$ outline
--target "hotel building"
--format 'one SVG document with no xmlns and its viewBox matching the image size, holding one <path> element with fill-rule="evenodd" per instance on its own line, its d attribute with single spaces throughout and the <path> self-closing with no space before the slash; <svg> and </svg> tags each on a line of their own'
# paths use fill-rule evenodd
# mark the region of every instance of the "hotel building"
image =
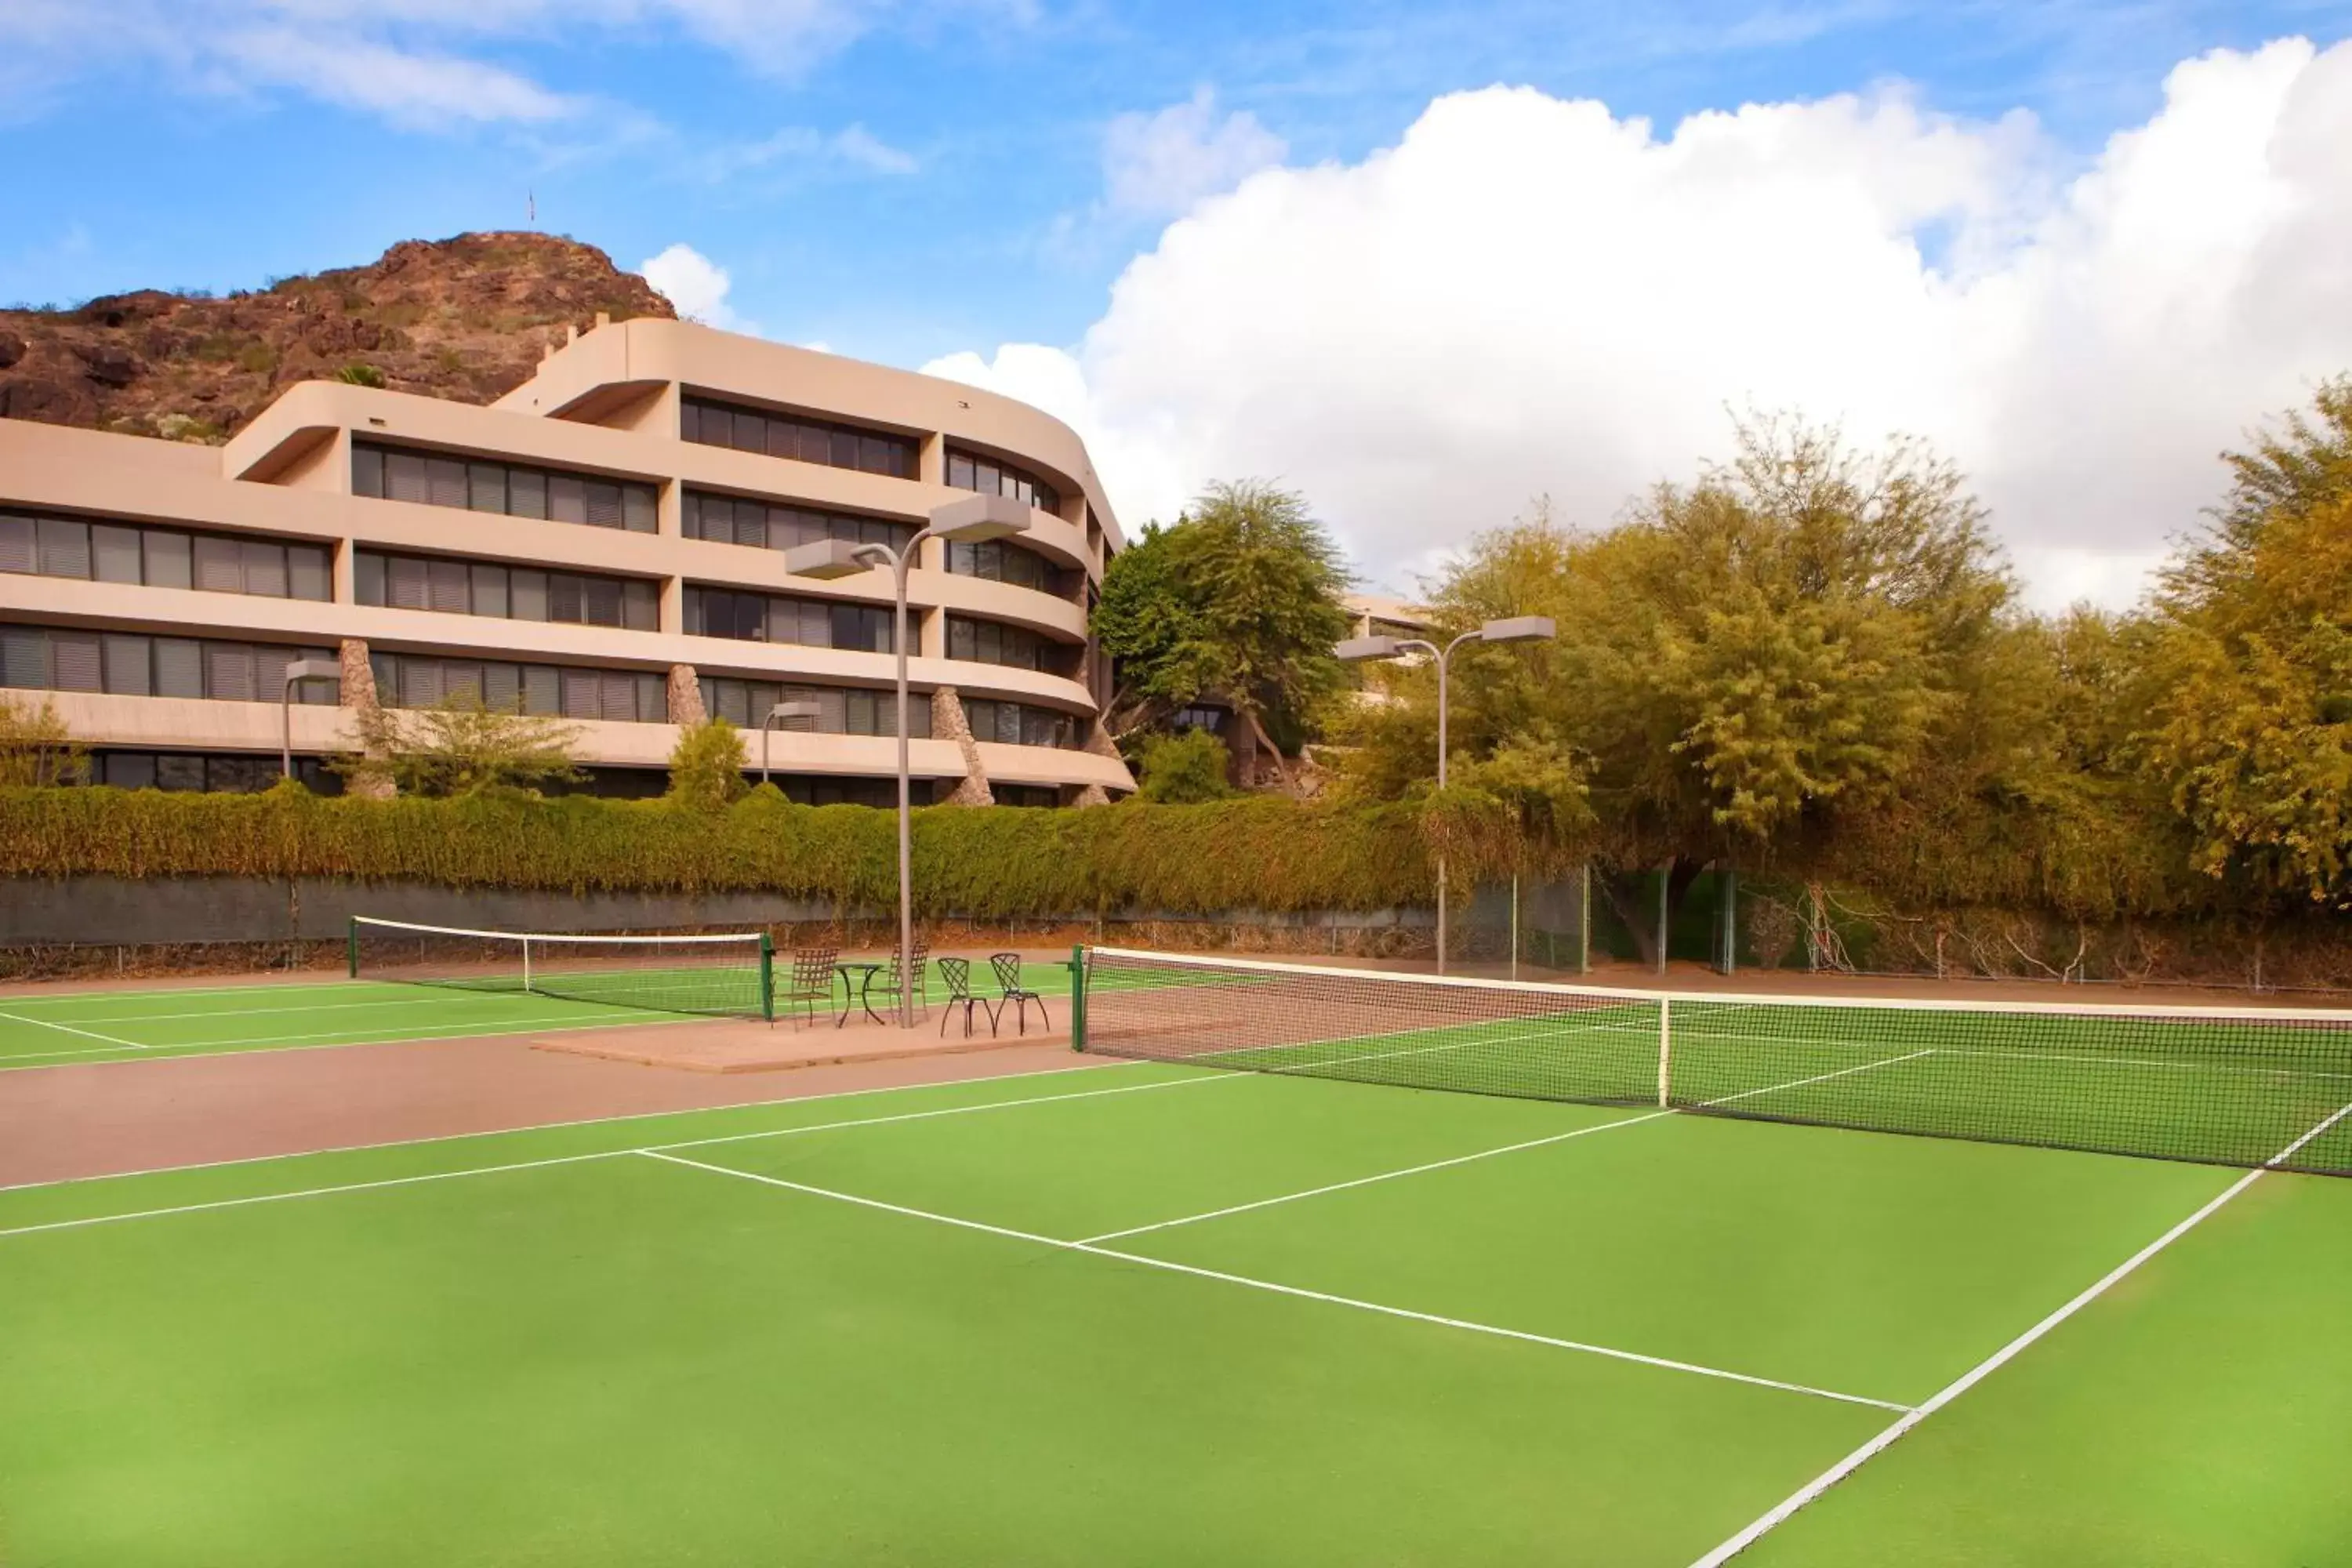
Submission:
<svg viewBox="0 0 2352 1568">
<path fill-rule="evenodd" d="M 355 746 L 350 710 L 374 704 L 423 708 L 457 692 L 576 723 L 576 755 L 600 794 L 657 794 L 680 724 L 719 714 L 743 727 L 756 770 L 763 720 L 780 700 L 816 704 L 816 731 L 773 734 L 773 771 L 796 800 L 894 802 L 892 580 L 885 569 L 826 582 L 786 574 L 783 551 L 824 537 L 903 545 L 934 509 L 972 490 L 1019 497 L 1032 507 L 1027 533 L 983 545 L 925 541 L 909 577 L 910 715 L 915 800 L 1047 805 L 1097 803 L 1135 787 L 1097 722 L 1109 673 L 1087 628 L 1118 531 L 1085 448 L 1069 428 L 1027 405 L 948 382 L 657 318 L 600 324 L 549 354 L 531 379 L 487 407 L 330 381 L 296 384 L 219 448 L 0 419 L 0 685 L 16 699 L 49 697 L 106 784 L 190 789 L 264 788 L 278 773 L 284 673 L 292 659 L 333 659 L 341 680 L 300 682 L 290 719 L 298 769 L 319 788 L 337 787 L 323 761 Z"/>
</svg>

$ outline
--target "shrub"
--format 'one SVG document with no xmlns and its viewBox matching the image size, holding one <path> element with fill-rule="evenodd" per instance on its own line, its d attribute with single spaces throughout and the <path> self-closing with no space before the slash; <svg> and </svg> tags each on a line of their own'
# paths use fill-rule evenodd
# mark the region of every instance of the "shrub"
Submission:
<svg viewBox="0 0 2352 1568">
<path fill-rule="evenodd" d="M 1139 773 L 1139 797 L 1150 802 L 1174 805 L 1195 804 L 1223 799 L 1234 793 L 1228 782 L 1229 754 L 1223 742 L 1207 730 L 1191 729 L 1171 735 L 1153 736 L 1145 742 L 1140 754 Z"/>
<path fill-rule="evenodd" d="M 0 787 L 33 787 L 80 783 L 88 774 L 87 752 L 71 739 L 64 721 L 56 713 L 53 703 L 45 698 L 37 710 L 12 697 L 0 696 Z"/>
<path fill-rule="evenodd" d="M 386 383 L 383 374 L 374 366 L 361 362 L 344 365 L 336 374 L 334 379 L 341 383 L 373 388 L 383 388 Z"/>
<path fill-rule="evenodd" d="M 578 727 L 555 718 L 490 709 L 476 695 L 460 692 L 425 710 L 372 707 L 354 710 L 362 750 L 330 765 L 357 785 L 388 779 L 401 793 L 432 796 L 467 796 L 504 791 L 534 793 L 544 784 L 573 782 L 583 777 L 571 754 L 580 734 Z"/>
<path fill-rule="evenodd" d="M 739 730 L 725 718 L 713 718 L 700 723 L 684 726 L 669 761 L 668 800 L 697 810 L 719 810 L 745 795 L 748 786 L 744 775 L 747 761 L 745 743 Z"/>
</svg>

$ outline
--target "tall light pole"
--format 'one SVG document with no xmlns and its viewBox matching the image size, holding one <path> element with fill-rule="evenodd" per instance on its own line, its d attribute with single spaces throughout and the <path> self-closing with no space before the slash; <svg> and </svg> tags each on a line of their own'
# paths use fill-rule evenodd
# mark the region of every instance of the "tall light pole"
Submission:
<svg viewBox="0 0 2352 1568">
<path fill-rule="evenodd" d="M 821 720 L 822 710 L 818 704 L 803 700 L 778 702 L 762 718 L 761 784 L 770 783 L 770 735 L 773 727 L 781 725 L 789 731 L 797 723 L 811 729 Z"/>
<path fill-rule="evenodd" d="M 951 543 L 992 541 L 1027 531 L 1033 524 L 1029 506 L 1016 498 L 978 494 L 931 510 L 928 525 L 913 534 L 902 549 L 828 538 L 785 551 L 782 563 L 788 573 L 821 579 L 841 578 L 886 565 L 895 575 L 894 647 L 897 659 L 898 752 L 898 835 L 901 1027 L 914 1026 L 911 893 L 909 735 L 908 718 L 908 576 L 923 541 L 935 537 Z"/>
<path fill-rule="evenodd" d="M 1442 790 L 1446 784 L 1448 749 L 1448 680 L 1451 654 L 1465 642 L 1515 643 L 1550 640 L 1556 636 L 1556 622 L 1546 616 L 1518 616 L 1490 620 L 1441 646 L 1425 639 L 1372 636 L 1346 640 L 1334 647 L 1335 657 L 1351 662 L 1394 659 L 1410 651 L 1424 651 L 1435 657 L 1438 700 L 1437 783 Z M 1437 969 L 1444 973 L 1447 944 L 1447 878 L 1445 861 L 1441 854 L 1437 881 Z"/>
<path fill-rule="evenodd" d="M 286 779 L 292 779 L 290 709 L 295 687 L 299 682 L 313 679 L 340 681 L 341 673 L 339 661 L 322 659 L 301 659 L 289 662 L 285 668 L 281 699 L 281 774 Z"/>
</svg>

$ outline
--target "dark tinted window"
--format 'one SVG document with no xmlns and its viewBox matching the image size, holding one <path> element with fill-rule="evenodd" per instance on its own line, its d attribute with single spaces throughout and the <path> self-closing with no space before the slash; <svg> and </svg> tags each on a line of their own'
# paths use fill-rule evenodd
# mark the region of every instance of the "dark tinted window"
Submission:
<svg viewBox="0 0 2352 1568">
<path fill-rule="evenodd" d="M 234 700 L 280 700 L 287 664 L 297 658 L 336 659 L 334 649 L 85 631 L 73 628 L 0 625 L 0 686 L 23 689 Z M 305 681 L 296 688 L 295 701 L 314 705 L 335 705 L 339 697 L 332 682 Z"/>
<path fill-rule="evenodd" d="M 394 707 L 426 708 L 453 698 L 473 698 L 499 710 L 584 720 L 658 722 L 667 721 L 666 683 L 661 676 L 648 672 L 521 664 L 475 659 L 375 652 L 370 656 L 380 701 Z"/>
<path fill-rule="evenodd" d="M 651 631 L 657 628 L 658 585 L 651 581 L 509 567 L 499 563 L 390 554 L 364 550 L 354 553 L 355 600 L 362 605 Z"/>
<path fill-rule="evenodd" d="M 0 571 L 99 581 L 324 601 L 331 597 L 329 547 L 251 536 L 211 534 L 125 521 L 99 522 L 0 511 Z"/>
<path fill-rule="evenodd" d="M 897 728 L 893 719 L 894 691 L 858 688 L 824 687 L 704 675 L 700 683 L 706 713 L 756 731 L 774 707 L 782 702 L 811 702 L 821 710 L 814 731 L 824 733 L 896 736 Z M 931 737 L 930 700 L 928 693 L 909 692 L 910 738 L 927 739 Z M 769 743 L 779 753 L 788 743 L 782 732 Z M 760 742 L 755 735 L 750 742 L 755 752 Z"/>
<path fill-rule="evenodd" d="M 1013 497 L 1038 510 L 1058 514 L 1061 504 L 1060 490 L 1050 482 L 1011 463 L 950 447 L 946 456 L 946 478 L 950 487 Z"/>
<path fill-rule="evenodd" d="M 1056 642 L 1025 627 L 968 616 L 950 616 L 947 626 L 948 658 L 1031 669 L 1065 676 L 1071 676 L 1084 649 Z"/>
<path fill-rule="evenodd" d="M 684 495 L 683 529 L 686 537 L 783 551 L 803 543 L 829 539 L 885 544 L 903 552 L 918 524 L 690 489 Z"/>
<path fill-rule="evenodd" d="M 656 531 L 657 487 L 646 483 L 563 473 L 519 464 L 445 458 L 355 441 L 353 448 L 353 491 L 359 495 L 651 533 Z"/>
<path fill-rule="evenodd" d="M 688 441 L 907 479 L 915 478 L 917 442 L 904 436 L 804 416 L 690 397 L 684 400 L 680 433 Z"/>
</svg>

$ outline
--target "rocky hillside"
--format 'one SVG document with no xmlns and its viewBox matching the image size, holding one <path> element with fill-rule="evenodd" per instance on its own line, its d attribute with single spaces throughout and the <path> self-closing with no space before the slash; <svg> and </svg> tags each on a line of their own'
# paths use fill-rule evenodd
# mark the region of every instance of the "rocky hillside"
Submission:
<svg viewBox="0 0 2352 1568">
<path fill-rule="evenodd" d="M 537 232 L 473 233 L 437 242 L 404 241 L 369 265 L 279 280 L 265 289 L 215 298 L 147 290 L 100 298 L 71 310 L 0 310 L 0 416 L 191 441 L 220 443 L 294 382 L 337 377 L 471 403 L 488 403 L 526 379 L 548 345 L 564 341 L 566 325 L 589 326 L 596 317 L 676 316 L 668 300 L 593 247 Z"/>
</svg>

